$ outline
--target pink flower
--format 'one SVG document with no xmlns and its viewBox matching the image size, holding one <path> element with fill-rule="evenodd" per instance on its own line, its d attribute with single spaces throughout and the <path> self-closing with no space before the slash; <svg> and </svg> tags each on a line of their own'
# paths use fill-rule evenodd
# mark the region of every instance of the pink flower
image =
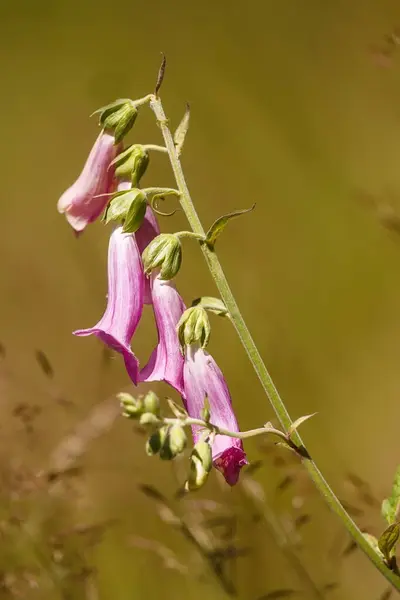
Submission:
<svg viewBox="0 0 400 600">
<path fill-rule="evenodd" d="M 121 150 L 122 146 L 115 143 L 114 135 L 101 131 L 92 149 L 80 175 L 73 185 L 65 191 L 58 201 L 57 208 L 60 213 L 65 213 L 67 220 L 75 231 L 79 233 L 84 230 L 87 225 L 97 219 L 104 209 L 109 199 L 106 195 L 115 190 L 114 168 L 109 165 Z"/>
<path fill-rule="evenodd" d="M 141 226 L 135 235 L 138 247 L 141 255 L 147 246 L 160 232 L 158 223 L 155 215 L 151 207 L 148 204 L 146 211 L 144 220 Z M 152 304 L 150 279 L 146 277 L 145 280 L 145 285 L 144 300 L 145 304 Z"/>
<path fill-rule="evenodd" d="M 144 278 L 141 256 L 134 235 L 122 233 L 122 227 L 118 227 L 111 235 L 109 244 L 108 259 L 108 298 L 106 310 L 102 318 L 93 328 L 74 331 L 74 335 L 83 336 L 94 334 L 110 347 L 123 355 L 127 371 L 135 386 L 138 380 L 138 361 L 131 349 L 130 343 L 138 324 L 143 310 Z"/>
<path fill-rule="evenodd" d="M 143 382 L 156 381 L 165 381 L 175 388 L 179 393 L 183 395 L 183 366 L 184 360 L 180 350 L 176 326 L 185 308 L 183 301 L 176 289 L 174 283 L 170 281 L 163 280 L 153 272 L 150 282 L 152 302 L 158 331 L 158 343 L 147 364 L 140 372 L 139 380 Z"/>
<path fill-rule="evenodd" d="M 184 402 L 189 416 L 193 418 L 200 418 L 206 395 L 210 405 L 210 421 L 215 425 L 233 432 L 239 432 L 237 420 L 233 411 L 231 397 L 223 375 L 211 355 L 197 345 L 193 345 L 186 348 L 186 355 L 183 372 L 185 398 Z M 212 445 L 213 466 L 221 471 L 229 485 L 233 486 L 237 483 L 241 468 L 248 463 L 241 440 L 223 435 L 216 435 Z M 200 433 L 198 427 L 193 427 L 194 444 L 199 439 Z"/>
</svg>

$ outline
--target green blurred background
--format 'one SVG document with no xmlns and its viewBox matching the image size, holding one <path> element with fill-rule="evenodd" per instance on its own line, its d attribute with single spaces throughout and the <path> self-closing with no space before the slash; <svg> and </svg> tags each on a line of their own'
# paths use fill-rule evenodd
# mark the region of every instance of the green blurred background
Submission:
<svg viewBox="0 0 400 600">
<path fill-rule="evenodd" d="M 144 456 L 144 439 L 118 414 L 112 394 L 130 385 L 119 357 L 109 357 L 97 339 L 75 339 L 70 332 L 96 323 L 105 305 L 108 230 L 95 223 L 77 240 L 55 207 L 58 198 L 77 176 L 98 131 L 90 113 L 117 97 L 139 97 L 153 90 L 162 50 L 167 55 L 168 69 L 161 93 L 171 125 L 178 123 L 189 100 L 193 117 L 182 161 L 195 204 L 206 227 L 221 214 L 257 203 L 255 212 L 231 223 L 218 243 L 218 252 L 238 302 L 292 416 L 319 412 L 302 430 L 309 449 L 336 491 L 355 505 L 356 520 L 376 535 L 384 526 L 379 515 L 379 502 L 388 492 L 399 457 L 400 239 L 396 229 L 400 218 L 400 49 L 395 27 L 400 24 L 400 6 L 397 0 L 303 0 L 230 2 L 223 0 L 153 2 L 89 0 L 4 0 L 0 3 L 2 178 L 0 312 L 2 416 L 0 426 L 1 520 L 0 597 L 103 599 L 119 600 L 160 597 L 215 600 L 229 597 L 202 554 L 179 530 L 163 503 L 137 487 L 151 484 L 171 499 L 184 478 L 184 464 L 173 468 Z M 233 543 L 249 552 L 223 562 L 240 599 L 289 597 L 378 600 L 387 585 L 363 556 L 346 550 L 347 538 L 291 458 L 256 441 L 246 445 L 250 461 L 263 460 L 252 487 L 261 516 L 255 516 L 244 485 L 228 490 L 216 476 L 194 499 L 172 499 L 174 510 L 195 527 L 207 548 Z M 229 323 L 215 319 L 210 349 L 228 378 L 242 430 L 273 419 L 273 413 Z M 187 242 L 178 286 L 187 303 L 197 296 L 217 293 L 196 246 Z M 65 458 L 64 442 L 76 430 L 74 472 L 46 483 L 37 474 Z M 143 362 L 147 359 L 156 338 L 149 310 L 132 345 Z M 131 139 L 155 144 L 161 140 L 151 112 L 143 110 Z M 174 185 L 167 159 L 156 155 L 146 176 L 146 185 Z M 224 516 L 237 520 L 234 533 L 212 532 L 205 520 Z M 289 533 L 283 552 L 263 510 Z M 318 588 L 329 587 L 320 597 L 292 562 L 294 551 Z M 165 231 L 185 228 L 184 216 L 180 213 L 160 224 Z M 298 531 L 291 522 L 306 512 L 312 519 Z M 169 390 L 161 385 L 153 388 L 165 395 Z"/>
</svg>

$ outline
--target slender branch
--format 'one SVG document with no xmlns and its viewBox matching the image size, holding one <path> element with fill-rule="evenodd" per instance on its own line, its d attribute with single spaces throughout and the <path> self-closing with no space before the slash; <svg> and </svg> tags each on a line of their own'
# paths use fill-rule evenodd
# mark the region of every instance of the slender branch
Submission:
<svg viewBox="0 0 400 600">
<path fill-rule="evenodd" d="M 145 150 L 155 151 L 158 152 L 167 153 L 167 149 L 163 146 L 161 146 L 153 144 L 144 144 L 143 146 Z"/>
<path fill-rule="evenodd" d="M 200 419 L 197 419 L 188 417 L 186 418 L 163 418 L 162 421 L 167 425 L 173 425 L 178 424 L 183 427 L 196 425 L 207 429 L 216 434 L 228 436 L 232 438 L 244 439 L 261 435 L 270 434 L 276 435 L 287 442 L 287 436 L 281 431 L 272 427 L 265 427 L 239 432 L 233 432 L 226 429 Z"/>
<path fill-rule="evenodd" d="M 284 404 L 263 361 L 249 330 L 241 314 L 216 253 L 205 244 L 200 245 L 210 271 L 226 307 L 230 314 L 231 320 L 247 353 L 249 358 L 283 428 L 286 432 L 292 426 L 292 421 Z M 393 586 L 396 590 L 400 591 L 400 577 L 388 568 L 365 538 L 356 524 L 345 510 L 314 462 L 311 458 L 303 458 L 303 463 L 314 483 L 332 510 L 336 513 L 351 536 L 376 567 Z M 160 98 L 153 96 L 150 102 L 150 106 L 155 114 L 159 126 L 161 130 L 180 194 L 180 203 L 191 227 L 196 234 L 206 235 L 192 201 L 168 123 Z M 300 448 L 306 449 L 303 442 L 296 430 L 292 436 L 292 441 Z M 302 456 L 309 456 L 306 450 Z"/>
</svg>

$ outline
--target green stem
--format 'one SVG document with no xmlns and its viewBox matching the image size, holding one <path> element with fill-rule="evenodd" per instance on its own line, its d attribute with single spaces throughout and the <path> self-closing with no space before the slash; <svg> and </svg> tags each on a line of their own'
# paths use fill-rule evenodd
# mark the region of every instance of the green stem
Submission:
<svg viewBox="0 0 400 600">
<path fill-rule="evenodd" d="M 175 233 L 176 236 L 182 239 L 182 238 L 186 238 L 193 239 L 202 242 L 206 241 L 205 240 L 205 236 L 202 234 L 196 233 L 192 231 L 180 231 Z"/>
<path fill-rule="evenodd" d="M 150 151 L 154 151 L 158 152 L 167 153 L 167 148 L 166 150 L 165 146 L 161 146 L 153 144 L 144 144 L 143 147 L 146 150 Z"/>
<path fill-rule="evenodd" d="M 223 435 L 239 439 L 244 439 L 261 435 L 270 434 L 276 435 L 281 438 L 287 443 L 288 440 L 286 435 L 281 431 L 272 427 L 265 427 L 239 432 L 233 432 L 226 429 L 200 419 L 188 417 L 189 418 L 164 418 L 162 423 L 169 425 L 179 424 L 183 427 L 196 425 L 208 429 L 216 434 Z"/>
<path fill-rule="evenodd" d="M 233 324 L 270 402 L 282 427 L 286 431 L 291 427 L 292 421 L 284 404 L 263 361 L 249 330 L 241 314 L 215 251 L 209 248 L 206 244 L 202 244 L 201 248 L 210 271 L 231 318 Z M 303 458 L 303 463 L 314 483 L 330 507 L 338 516 L 352 538 L 368 557 L 375 566 L 397 591 L 400 591 L 400 577 L 388 568 L 365 538 L 356 524 L 341 504 L 315 463 L 311 458 Z M 196 234 L 206 235 L 191 198 L 181 165 L 168 124 L 160 98 L 153 96 L 150 102 L 150 106 L 155 114 L 159 126 L 161 130 L 180 194 L 180 203 L 191 227 Z M 292 436 L 292 440 L 297 446 L 305 451 L 303 456 L 308 456 L 304 444 L 296 430 Z"/>
</svg>

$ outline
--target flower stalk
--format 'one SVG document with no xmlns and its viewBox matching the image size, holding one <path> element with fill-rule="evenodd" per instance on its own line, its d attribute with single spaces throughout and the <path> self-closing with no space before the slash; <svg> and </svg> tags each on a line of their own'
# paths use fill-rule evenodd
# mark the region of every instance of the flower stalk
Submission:
<svg viewBox="0 0 400 600">
<path fill-rule="evenodd" d="M 204 243 L 200 246 L 212 276 L 243 346 L 284 431 L 291 430 L 293 423 L 283 401 L 278 392 L 240 311 L 213 246 Z M 396 590 L 400 592 L 400 577 L 389 568 L 365 538 L 356 524 L 344 508 L 330 487 L 315 463 L 310 457 L 300 436 L 296 430 L 291 433 L 291 440 L 300 451 L 302 461 L 312 480 L 330 507 L 337 515 L 352 538 L 368 557 L 374 565 Z M 174 140 L 159 95 L 153 95 L 150 101 L 150 106 L 154 113 L 162 134 L 180 195 L 180 204 L 194 233 L 200 238 L 206 235 L 190 195 Z"/>
</svg>

